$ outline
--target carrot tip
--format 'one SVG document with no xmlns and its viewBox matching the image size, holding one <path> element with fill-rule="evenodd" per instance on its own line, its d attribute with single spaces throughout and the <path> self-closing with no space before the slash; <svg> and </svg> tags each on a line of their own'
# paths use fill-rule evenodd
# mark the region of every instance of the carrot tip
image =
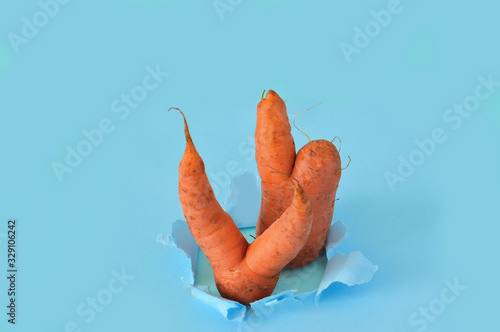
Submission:
<svg viewBox="0 0 500 332">
<path fill-rule="evenodd" d="M 186 118 L 183 112 L 178 108 L 174 107 L 170 107 L 167 111 L 169 112 L 170 110 L 174 109 L 178 111 L 179 111 L 183 118 L 184 122 L 184 128 L 186 140 L 188 143 L 192 143 L 192 138 L 191 138 L 187 122 Z"/>
</svg>

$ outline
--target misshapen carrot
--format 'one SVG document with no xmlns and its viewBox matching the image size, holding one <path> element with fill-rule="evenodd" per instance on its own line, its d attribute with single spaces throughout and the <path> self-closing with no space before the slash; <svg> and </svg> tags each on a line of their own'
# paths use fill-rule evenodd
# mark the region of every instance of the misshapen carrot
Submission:
<svg viewBox="0 0 500 332">
<path fill-rule="evenodd" d="M 278 281 L 280 272 L 297 254 L 306 242 L 309 235 L 313 218 L 311 202 L 301 187 L 298 184 L 293 193 L 293 202 L 283 214 L 272 226 L 250 245 L 243 236 L 230 216 L 221 207 L 216 199 L 205 172 L 204 164 L 194 145 L 184 115 L 181 111 L 184 118 L 186 142 L 186 148 L 179 166 L 179 195 L 183 212 L 190 230 L 197 243 L 207 257 L 213 269 L 216 285 L 221 295 L 226 298 L 247 304 L 267 296 L 271 295 Z"/>
</svg>

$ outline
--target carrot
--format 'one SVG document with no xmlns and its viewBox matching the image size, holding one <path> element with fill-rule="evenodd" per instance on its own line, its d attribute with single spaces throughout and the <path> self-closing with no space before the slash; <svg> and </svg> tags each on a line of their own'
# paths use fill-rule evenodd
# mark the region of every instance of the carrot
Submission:
<svg viewBox="0 0 500 332">
<path fill-rule="evenodd" d="M 336 193 L 341 174 L 341 160 L 337 149 L 333 143 L 325 140 L 319 140 L 311 141 L 299 150 L 292 160 L 290 151 L 295 148 L 290 132 L 290 125 L 286 114 L 286 109 L 281 102 L 281 98 L 273 91 L 270 100 L 264 99 L 257 106 L 256 155 L 260 154 L 260 158 L 256 158 L 257 164 L 261 178 L 261 206 L 256 231 L 257 236 L 261 234 L 279 217 L 289 204 L 293 190 L 284 176 L 271 182 L 265 172 L 269 170 L 269 165 L 273 167 L 285 165 L 284 169 L 299 181 L 312 203 L 314 214 L 313 223 L 309 237 L 304 247 L 290 263 L 288 267 L 299 267 L 309 264 L 317 258 L 325 242 L 332 220 Z M 282 165 L 278 162 L 273 164 L 273 156 L 283 156 Z M 257 134 L 265 131 L 267 135 L 265 140 L 257 136 Z M 293 165 L 290 172 L 289 165 Z"/>
<path fill-rule="evenodd" d="M 292 176 L 300 182 L 309 197 L 311 201 L 314 214 L 314 218 L 313 223 L 309 237 L 305 245 L 295 258 L 291 261 L 288 267 L 300 267 L 308 264 L 315 260 L 319 255 L 325 243 L 333 217 L 336 194 L 341 175 L 341 159 L 338 151 L 334 144 L 326 140 L 315 140 L 308 143 L 298 151 Z"/>
<path fill-rule="evenodd" d="M 256 154 L 256 159 L 259 175 L 261 179 L 261 205 L 256 230 L 257 237 L 264 232 L 277 218 L 281 216 L 286 209 L 290 205 L 293 195 L 293 189 L 287 179 L 283 174 L 291 174 L 293 169 L 295 157 L 295 144 L 292 136 L 285 103 L 275 91 L 269 90 L 264 99 L 264 92 L 260 101 L 257 107 L 257 122 L 255 134 Z"/>
<path fill-rule="evenodd" d="M 250 245 L 243 236 L 230 216 L 221 207 L 217 201 L 206 174 L 204 164 L 193 143 L 184 114 L 179 109 L 184 119 L 184 128 L 186 140 L 186 148 L 179 166 L 179 196 L 183 212 L 190 230 L 197 243 L 208 259 L 214 271 L 215 282 L 218 290 L 223 297 L 234 300 L 246 305 L 267 296 L 271 295 L 278 281 L 280 271 L 295 257 L 306 242 L 310 231 L 313 218 L 311 202 L 301 187 L 297 185 L 294 191 L 292 204 L 288 207 L 280 218 Z"/>
</svg>

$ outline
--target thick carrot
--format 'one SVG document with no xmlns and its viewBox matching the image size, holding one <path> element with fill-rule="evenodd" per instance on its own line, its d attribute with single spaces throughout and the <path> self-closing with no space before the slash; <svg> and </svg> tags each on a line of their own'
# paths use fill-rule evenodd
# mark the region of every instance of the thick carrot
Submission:
<svg viewBox="0 0 500 332">
<path fill-rule="evenodd" d="M 221 295 L 226 298 L 247 304 L 267 296 L 271 295 L 278 281 L 280 272 L 297 254 L 307 241 L 313 219 L 311 202 L 302 188 L 298 184 L 295 190 L 292 204 L 276 222 L 254 242 L 249 245 L 230 216 L 221 207 L 215 197 L 205 172 L 204 164 L 192 141 L 184 114 L 180 113 L 184 116 L 186 143 L 186 148 L 179 166 L 179 196 L 184 215 L 190 230 L 197 243 L 208 259 L 213 269 L 216 285 Z"/>
<path fill-rule="evenodd" d="M 315 140 L 308 143 L 298 151 L 292 176 L 300 182 L 312 202 L 314 217 L 313 223 L 309 237 L 305 245 L 295 258 L 290 262 L 289 267 L 300 267 L 308 264 L 315 260 L 319 255 L 325 243 L 333 217 L 336 193 L 341 175 L 341 159 L 337 149 L 334 144 L 326 140 Z"/>
<path fill-rule="evenodd" d="M 292 137 L 292 144 L 288 137 L 290 125 L 287 117 L 281 114 L 287 110 L 271 100 L 267 106 L 262 99 L 257 108 L 257 123 L 256 134 L 267 130 L 269 138 L 264 142 L 256 137 L 256 154 L 260 153 L 261 157 L 256 159 L 258 168 L 262 179 L 261 186 L 261 206 L 256 231 L 257 235 L 261 234 L 279 217 L 289 204 L 293 189 L 289 184 L 285 177 L 281 176 L 281 182 L 268 183 L 267 177 L 262 177 L 261 171 L 272 171 L 269 166 L 277 167 L 271 163 L 272 158 L 264 156 L 288 156 L 284 161 L 286 165 L 293 165 L 291 173 L 301 184 L 312 203 L 314 215 L 313 225 L 307 243 L 294 260 L 290 263 L 288 267 L 299 267 L 308 264 L 318 257 L 325 242 L 332 220 L 336 193 L 341 174 L 341 160 L 337 149 L 331 142 L 324 140 L 311 141 L 299 150 L 292 163 L 290 162 L 288 151 L 295 148 Z M 274 92 L 272 100 L 282 100 Z M 287 133 L 287 139 L 283 140 L 283 133 Z M 272 116 L 271 112 L 278 114 Z"/>
<path fill-rule="evenodd" d="M 288 206 L 289 206 L 293 196 L 293 188 L 287 178 L 283 174 L 291 174 L 293 169 L 295 157 L 295 144 L 292 136 L 285 103 L 275 91 L 269 90 L 264 99 L 264 92 L 260 101 L 257 107 L 257 122 L 255 134 L 256 154 L 256 158 L 258 170 L 261 180 L 261 205 L 256 230 L 257 237 L 264 232 L 277 218 L 281 216 Z"/>
</svg>

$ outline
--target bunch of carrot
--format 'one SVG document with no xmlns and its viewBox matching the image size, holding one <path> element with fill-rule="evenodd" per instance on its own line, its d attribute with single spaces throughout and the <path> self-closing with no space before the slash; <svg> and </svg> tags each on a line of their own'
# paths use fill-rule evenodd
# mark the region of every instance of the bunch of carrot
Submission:
<svg viewBox="0 0 500 332">
<path fill-rule="evenodd" d="M 278 281 L 280 271 L 285 267 L 300 267 L 310 263 L 316 259 L 325 243 L 332 219 L 338 185 L 342 171 L 339 153 L 333 142 L 322 140 L 310 141 L 296 153 L 285 104 L 275 91 L 269 90 L 266 96 L 263 95 L 257 107 L 257 123 L 255 135 L 257 164 L 262 187 L 261 204 L 256 229 L 257 239 L 249 244 L 243 236 L 229 214 L 225 212 L 217 201 L 206 174 L 204 164 L 193 143 L 184 114 L 176 108 L 183 116 L 186 141 L 186 148 L 179 166 L 179 193 L 181 205 L 189 228 L 197 243 L 208 259 L 213 269 L 217 288 L 223 297 L 246 304 L 271 295 Z"/>
</svg>

